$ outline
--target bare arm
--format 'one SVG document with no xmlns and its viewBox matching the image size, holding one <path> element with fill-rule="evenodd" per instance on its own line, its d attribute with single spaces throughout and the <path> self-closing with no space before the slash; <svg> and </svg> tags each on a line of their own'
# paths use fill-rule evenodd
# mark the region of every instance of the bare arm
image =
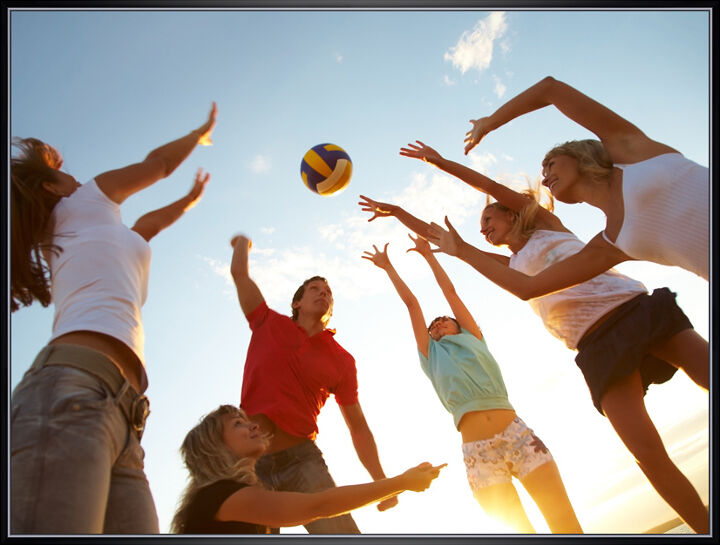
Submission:
<svg viewBox="0 0 720 545">
<path fill-rule="evenodd" d="M 233 254 L 231 262 L 230 271 L 236 286 L 239 301 L 242 311 L 246 316 L 258 307 L 264 301 L 264 297 L 258 287 L 249 275 L 249 251 L 252 246 L 252 241 L 243 235 L 237 235 L 230 241 L 233 248 Z"/>
<path fill-rule="evenodd" d="M 142 162 L 106 172 L 95 177 L 97 185 L 110 199 L 119 204 L 135 193 L 170 175 L 189 155 L 198 143 L 208 145 L 212 144 L 210 137 L 216 121 L 217 108 L 214 102 L 207 121 L 197 129 L 184 136 L 151 151 Z"/>
<path fill-rule="evenodd" d="M 592 132 L 600 139 L 615 163 L 632 163 L 651 156 L 673 150 L 665 145 L 651 140 L 637 127 L 608 108 L 565 83 L 548 76 L 508 101 L 489 116 L 471 121 L 473 127 L 466 135 L 465 155 L 481 141 L 484 136 L 515 118 L 552 104 L 566 116 Z"/>
<path fill-rule="evenodd" d="M 376 253 L 367 252 L 362 257 L 368 260 L 386 272 L 398 294 L 407 307 L 410 317 L 412 327 L 418 349 L 426 358 L 428 354 L 429 335 L 422 310 L 416 297 L 398 274 L 387 256 L 387 251 L 388 243 L 386 243 L 383 252 L 379 251 L 375 245 L 372 245 Z"/>
<path fill-rule="evenodd" d="M 416 245 L 408 251 L 416 251 L 425 258 L 430 267 L 437 282 L 450 306 L 454 316 L 462 328 L 468 331 L 479 339 L 482 339 L 482 333 L 474 318 L 458 295 L 451 280 L 434 255 L 427 240 L 420 237 L 414 238 L 411 235 L 411 239 Z"/>
<path fill-rule="evenodd" d="M 449 160 L 440 155 L 435 149 L 418 140 L 416 145 L 411 143 L 400 149 L 400 155 L 425 161 L 454 176 L 474 188 L 492 197 L 501 204 L 512 210 L 519 212 L 530 202 L 530 197 L 514 190 L 472 169 L 454 161 Z M 562 225 L 560 221 L 555 215 L 540 206 L 536 218 L 536 223 L 543 228 L 559 229 Z"/>
<path fill-rule="evenodd" d="M 392 478 L 384 478 L 368 483 L 331 488 L 317 493 L 282 492 L 270 491 L 257 486 L 246 487 L 232 494 L 221 506 L 216 515 L 216 520 L 229 521 L 242 521 L 276 527 L 301 525 L 316 519 L 336 516 L 367 505 L 393 496 L 404 491 L 410 490 L 418 492 L 426 490 L 444 465 L 434 466 L 426 462 Z"/>
<path fill-rule="evenodd" d="M 536 275 L 531 276 L 489 259 L 481 251 L 464 241 L 446 218 L 447 231 L 436 224 L 432 224 L 430 240 L 439 246 L 441 251 L 457 257 L 470 265 L 494 283 L 524 300 L 535 298 L 568 288 L 588 280 L 606 271 L 621 262 L 629 259 L 625 254 L 612 247 L 598 235 L 585 245 L 581 251 L 553 264 Z"/>
<path fill-rule="evenodd" d="M 380 462 L 377 447 L 372 433 L 366 420 L 360 404 L 356 403 L 351 405 L 339 405 L 340 409 L 350 433 L 354 447 L 360 461 L 374 480 L 385 479 L 385 475 Z M 376 507 L 381 511 L 394 507 L 398 501 L 396 497 L 383 498 L 381 503 Z"/>
<path fill-rule="evenodd" d="M 372 221 L 379 217 L 395 217 L 401 221 L 404 225 L 420 236 L 429 240 L 431 225 L 417 218 L 397 205 L 375 201 L 365 196 L 360 195 L 362 200 L 358 204 L 362 206 L 363 211 L 373 212 L 373 216 L 367 221 Z M 489 258 L 497 260 L 502 263 L 506 263 L 508 258 L 502 255 L 489 252 L 482 252 Z"/>
<path fill-rule="evenodd" d="M 204 191 L 204 188 L 210 177 L 209 173 L 204 174 L 200 169 L 196 175 L 194 184 L 189 193 L 180 199 L 162 208 L 155 210 L 144 215 L 137 220 L 132 229 L 142 236 L 148 242 L 161 231 L 169 226 L 179 219 L 182 215 L 196 204 L 200 199 Z"/>
</svg>

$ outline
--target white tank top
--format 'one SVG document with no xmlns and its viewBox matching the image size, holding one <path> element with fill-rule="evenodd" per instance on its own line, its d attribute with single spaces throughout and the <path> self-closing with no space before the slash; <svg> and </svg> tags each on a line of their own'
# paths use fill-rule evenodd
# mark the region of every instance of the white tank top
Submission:
<svg viewBox="0 0 720 545">
<path fill-rule="evenodd" d="M 630 165 L 614 165 L 623 170 L 622 186 L 624 206 L 624 217 L 621 229 L 615 242 L 611 242 L 603 231 L 604 239 L 635 259 L 651 261 L 660 264 L 681 267 L 709 280 L 709 170 L 677 153 L 667 153 Z"/>
<path fill-rule="evenodd" d="M 118 339 L 131 348 L 144 366 L 144 334 L 141 317 L 141 308 L 146 299 L 151 256 L 150 246 L 145 239 L 122 223 L 119 205 L 104 194 L 92 179 L 55 205 L 51 216 L 53 243 L 63 248 L 59 255 L 47 254 L 50 269 L 52 297 L 55 310 L 51 340 L 73 331 L 87 330 L 103 333 Z"/>
<path fill-rule="evenodd" d="M 556 337 L 564 342 L 568 348 L 575 349 L 586 331 L 606 313 L 641 293 L 647 293 L 647 289 L 642 283 L 610 269 L 592 279 L 567 289 L 529 300 L 530 305 L 543 322 L 547 330 Z M 537 230 L 518 253 L 510 256 L 510 267 L 531 276 L 535 275 L 554 263 L 578 252 L 585 246 L 573 233 L 545 230 Z"/>
</svg>

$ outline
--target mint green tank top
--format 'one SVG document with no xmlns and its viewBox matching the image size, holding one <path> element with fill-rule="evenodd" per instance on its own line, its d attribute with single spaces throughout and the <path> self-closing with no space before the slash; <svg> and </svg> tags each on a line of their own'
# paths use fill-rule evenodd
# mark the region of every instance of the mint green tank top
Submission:
<svg viewBox="0 0 720 545">
<path fill-rule="evenodd" d="M 438 341 L 429 338 L 428 358 L 419 352 L 421 367 L 430 380 L 444 407 L 452 414 L 456 428 L 464 414 L 471 411 L 502 409 L 515 410 L 509 401 L 499 366 L 488 349 L 484 339 L 479 339 L 465 329 L 461 329 L 461 333 L 453 335 L 446 335 Z"/>
</svg>

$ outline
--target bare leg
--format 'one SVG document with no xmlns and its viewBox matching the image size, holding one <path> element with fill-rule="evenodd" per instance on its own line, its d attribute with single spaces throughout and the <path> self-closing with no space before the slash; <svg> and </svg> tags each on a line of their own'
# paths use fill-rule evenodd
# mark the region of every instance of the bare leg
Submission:
<svg viewBox="0 0 720 545">
<path fill-rule="evenodd" d="M 654 348 L 652 354 L 683 370 L 693 381 L 707 391 L 709 390 L 709 343 L 704 339 L 693 329 L 687 329 L 675 335 L 662 344 Z"/>
<path fill-rule="evenodd" d="M 658 433 L 646 410 L 640 374 L 636 372 L 612 383 L 601 400 L 603 411 L 625 445 L 634 456 L 638 465 L 658 493 L 696 533 L 707 534 L 709 527 L 709 514 L 694 487 L 670 459 Z"/>
<path fill-rule="evenodd" d="M 502 522 L 508 526 L 513 528 L 519 533 L 536 533 L 529 520 L 514 485 L 510 482 L 488 486 L 472 492 L 478 502 L 486 513 L 491 517 Z"/>
<path fill-rule="evenodd" d="M 521 480 L 523 485 L 535 502 L 542 513 L 552 533 L 567 534 L 579 534 L 583 532 L 569 499 L 557 466 L 555 462 L 551 460 L 537 467 Z"/>
</svg>

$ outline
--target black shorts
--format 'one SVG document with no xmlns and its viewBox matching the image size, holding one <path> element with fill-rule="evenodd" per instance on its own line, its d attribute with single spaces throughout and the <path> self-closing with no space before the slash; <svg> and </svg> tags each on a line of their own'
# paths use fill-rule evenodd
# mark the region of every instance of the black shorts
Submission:
<svg viewBox="0 0 720 545">
<path fill-rule="evenodd" d="M 654 289 L 652 295 L 641 294 L 619 306 L 613 314 L 595 330 L 582 339 L 578 346 L 578 353 L 575 360 L 583 374 L 591 394 L 593 403 L 599 412 L 604 415 L 600 403 L 608 385 L 615 380 L 632 374 L 635 370 L 639 370 L 645 394 L 650 384 L 667 382 L 678 369 L 665 361 L 649 353 L 653 348 L 678 333 L 687 329 L 692 329 L 692 324 L 677 304 L 675 300 L 676 295 L 667 288 Z"/>
</svg>

